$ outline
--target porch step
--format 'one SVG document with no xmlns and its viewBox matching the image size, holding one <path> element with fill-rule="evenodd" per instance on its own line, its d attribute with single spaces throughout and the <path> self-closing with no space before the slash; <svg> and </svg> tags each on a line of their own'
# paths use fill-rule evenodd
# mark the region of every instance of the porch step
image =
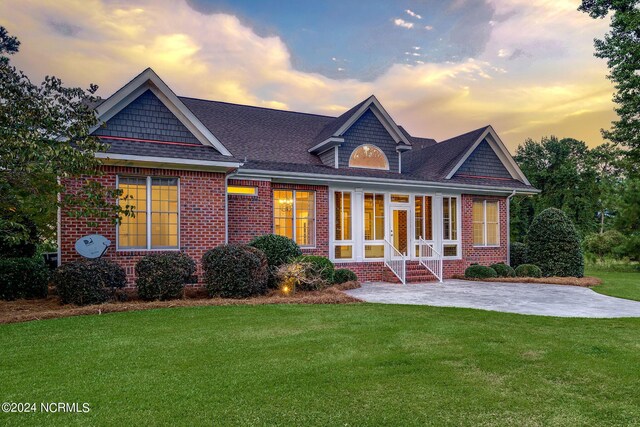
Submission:
<svg viewBox="0 0 640 427">
<path fill-rule="evenodd" d="M 437 281 L 437 278 L 427 269 L 416 261 L 408 261 L 406 264 L 406 283 L 416 283 Z M 391 283 L 401 283 L 397 276 L 386 266 L 383 272 L 383 281 Z"/>
</svg>

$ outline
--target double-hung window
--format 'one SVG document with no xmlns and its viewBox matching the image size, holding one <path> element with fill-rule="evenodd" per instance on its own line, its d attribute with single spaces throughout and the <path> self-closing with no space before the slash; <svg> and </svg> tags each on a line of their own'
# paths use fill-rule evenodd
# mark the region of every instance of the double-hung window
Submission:
<svg viewBox="0 0 640 427">
<path fill-rule="evenodd" d="M 336 191 L 334 194 L 334 210 L 335 216 L 334 239 L 335 243 L 334 248 L 334 259 L 353 259 L 353 253 L 352 218 L 352 192 L 343 191 Z"/>
<path fill-rule="evenodd" d="M 458 215 L 458 197 L 443 197 L 442 202 L 443 234 L 443 256 L 448 257 L 457 257 L 460 255 L 460 251 Z"/>
<path fill-rule="evenodd" d="M 385 205 L 384 194 L 366 193 L 364 195 L 364 258 L 384 258 L 385 219 Z"/>
<path fill-rule="evenodd" d="M 124 217 L 118 227 L 118 249 L 179 249 L 179 221 L 178 178 L 137 177 L 118 177 L 118 187 L 123 193 L 124 197 L 120 199 L 120 204 L 123 208 L 127 205 L 133 206 L 134 216 Z"/>
<path fill-rule="evenodd" d="M 473 244 L 476 246 L 499 246 L 499 210 L 497 201 L 481 200 L 473 200 Z"/>
<path fill-rule="evenodd" d="M 301 247 L 315 247 L 315 191 L 285 190 L 274 190 L 274 234 L 281 235 L 287 237 L 295 241 Z"/>
</svg>

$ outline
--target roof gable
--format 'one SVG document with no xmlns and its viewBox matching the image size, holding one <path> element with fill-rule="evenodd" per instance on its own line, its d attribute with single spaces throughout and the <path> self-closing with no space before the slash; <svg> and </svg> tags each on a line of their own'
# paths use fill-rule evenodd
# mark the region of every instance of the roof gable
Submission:
<svg viewBox="0 0 640 427">
<path fill-rule="evenodd" d="M 159 77 L 151 68 L 147 68 L 132 80 L 95 108 L 96 113 L 101 124 L 108 121 L 147 91 L 152 92 L 157 98 L 188 130 L 201 144 L 212 146 L 222 155 L 231 156 L 229 151 L 213 134 L 183 103 Z M 100 125 L 91 130 L 96 132 Z"/>
<path fill-rule="evenodd" d="M 469 156 L 455 173 L 453 177 L 487 177 L 512 179 L 511 175 L 488 142 L 484 139 Z"/>
</svg>

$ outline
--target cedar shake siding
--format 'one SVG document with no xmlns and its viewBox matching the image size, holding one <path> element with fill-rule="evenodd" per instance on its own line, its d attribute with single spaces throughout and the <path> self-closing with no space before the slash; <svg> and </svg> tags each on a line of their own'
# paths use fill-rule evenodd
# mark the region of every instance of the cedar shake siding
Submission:
<svg viewBox="0 0 640 427">
<path fill-rule="evenodd" d="M 188 143 L 196 145 L 202 145 L 193 135 L 151 91 L 147 90 L 93 133 L 94 135 L 159 141 Z"/>
<path fill-rule="evenodd" d="M 455 176 L 491 177 L 498 178 L 511 179 L 511 175 L 507 170 L 487 141 L 483 140 L 457 171 Z"/>
<path fill-rule="evenodd" d="M 364 144 L 369 144 L 374 145 L 384 152 L 389 162 L 389 170 L 393 172 L 398 172 L 398 154 L 396 150 L 397 145 L 395 141 L 370 108 L 344 133 L 344 140 L 339 149 L 339 164 L 340 168 L 348 167 L 351 154 L 358 147 Z"/>
</svg>

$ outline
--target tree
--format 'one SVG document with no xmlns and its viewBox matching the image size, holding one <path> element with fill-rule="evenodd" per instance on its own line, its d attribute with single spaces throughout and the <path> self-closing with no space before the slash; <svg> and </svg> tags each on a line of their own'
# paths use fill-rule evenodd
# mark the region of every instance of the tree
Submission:
<svg viewBox="0 0 640 427">
<path fill-rule="evenodd" d="M 98 140 L 90 135 L 91 129 L 99 123 L 91 107 L 99 99 L 94 95 L 98 87 L 92 84 L 88 90 L 65 87 L 60 79 L 47 76 L 40 85 L 33 84 L 25 74 L 11 65 L 9 56 L 18 52 L 20 43 L 16 38 L 9 35 L 4 27 L 0 27 L 0 195 L 0 248 L 12 254 L 12 247 L 29 245 L 34 246 L 39 240 L 51 238 L 55 233 L 57 209 L 62 206 L 69 206 L 72 214 L 79 217 L 96 217 L 109 218 L 116 223 L 123 216 L 132 214 L 132 206 L 121 207 L 117 201 L 122 195 L 121 191 L 106 188 L 95 181 L 85 178 L 83 190 L 80 194 L 59 199 L 62 187 L 57 179 L 99 175 L 99 160 L 95 158 L 95 153 L 104 149 Z"/>
<path fill-rule="evenodd" d="M 611 129 L 602 131 L 604 137 L 613 142 L 630 148 L 628 153 L 632 160 L 633 172 L 638 174 L 637 165 L 640 160 L 640 0 L 583 0 L 579 10 L 587 13 L 594 19 L 602 19 L 612 12 L 611 25 L 611 31 L 605 35 L 604 39 L 595 39 L 595 57 L 606 58 L 610 72 L 608 77 L 614 84 L 616 90 L 613 99 L 617 106 L 615 110 L 618 116 L 618 120 L 613 122 Z"/>
<path fill-rule="evenodd" d="M 541 190 L 540 194 L 533 197 L 514 197 L 511 209 L 511 237 L 513 241 L 523 241 L 529 227 L 535 215 L 550 207 L 562 209 L 574 223 L 581 234 L 586 234 L 595 230 L 598 224 L 596 215 L 599 211 L 597 179 L 597 173 L 593 163 L 590 159 L 590 153 L 585 143 L 571 138 L 559 139 L 553 136 L 542 138 L 539 142 L 529 139 L 517 149 L 515 159 L 533 186 Z"/>
<path fill-rule="evenodd" d="M 599 210 L 597 215 L 600 223 L 599 230 L 600 235 L 604 233 L 608 220 L 612 219 L 615 215 L 620 202 L 620 193 L 624 184 L 625 172 L 625 160 L 624 151 L 611 144 L 603 144 L 594 148 L 589 151 L 589 160 L 596 173 L 596 184 Z"/>
</svg>

